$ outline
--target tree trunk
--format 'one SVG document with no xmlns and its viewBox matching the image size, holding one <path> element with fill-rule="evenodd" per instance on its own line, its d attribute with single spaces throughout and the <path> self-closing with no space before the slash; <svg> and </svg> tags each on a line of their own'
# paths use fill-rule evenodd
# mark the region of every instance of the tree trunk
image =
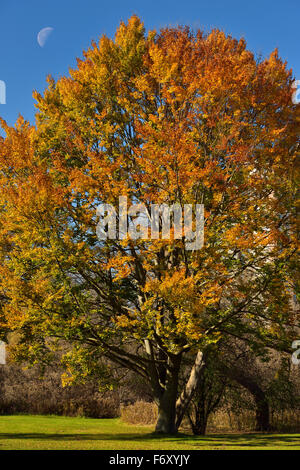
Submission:
<svg viewBox="0 0 300 470">
<path fill-rule="evenodd" d="M 192 414 L 188 414 L 189 421 L 194 435 L 205 435 L 206 433 L 207 424 L 208 420 L 208 414 L 206 413 L 204 400 L 200 402 L 199 401 L 195 407 L 194 405 L 194 420 L 191 415 Z"/>
<path fill-rule="evenodd" d="M 204 435 L 206 434 L 207 422 L 207 417 L 203 415 L 201 415 L 192 426 L 192 430 L 194 435 Z"/>
<path fill-rule="evenodd" d="M 178 390 L 178 382 L 181 360 L 181 356 L 173 356 L 169 358 L 169 365 L 166 377 L 165 386 L 157 401 L 158 403 L 158 419 L 156 424 L 155 433 L 162 434 L 176 434 L 178 429 L 176 425 L 176 402 Z"/>
<path fill-rule="evenodd" d="M 158 419 L 156 424 L 155 433 L 162 434 L 177 434 L 176 419 L 176 395 L 174 400 L 173 397 L 173 393 L 169 394 L 164 394 L 158 406 Z"/>
<path fill-rule="evenodd" d="M 189 379 L 180 396 L 176 403 L 176 426 L 178 430 L 181 422 L 194 394 L 199 383 L 199 380 L 201 376 L 201 372 L 204 366 L 204 362 L 203 353 L 200 351 L 198 351 L 195 361 L 191 371 Z"/>
<path fill-rule="evenodd" d="M 197 355 L 188 380 L 179 398 L 177 400 L 178 392 L 178 384 L 182 355 L 168 355 L 167 363 L 165 367 L 156 367 L 153 350 L 150 341 L 146 339 L 145 344 L 145 348 L 148 355 L 152 360 L 149 364 L 148 371 L 150 382 L 152 388 L 154 399 L 158 406 L 158 417 L 155 432 L 161 434 L 176 434 L 182 421 L 182 419 L 189 405 L 197 386 L 203 364 L 203 354 L 199 351 Z"/>
<path fill-rule="evenodd" d="M 270 418 L 269 405 L 264 393 L 264 392 L 261 394 L 254 395 L 254 396 L 256 403 L 256 431 L 269 431 L 270 429 Z"/>
</svg>

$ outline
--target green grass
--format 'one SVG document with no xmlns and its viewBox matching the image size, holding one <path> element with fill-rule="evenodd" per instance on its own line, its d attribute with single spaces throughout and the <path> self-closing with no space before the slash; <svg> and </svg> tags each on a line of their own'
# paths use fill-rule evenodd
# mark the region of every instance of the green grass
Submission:
<svg viewBox="0 0 300 470">
<path fill-rule="evenodd" d="M 99 420 L 93 419 L 50 416 L 0 416 L 0 450 L 50 450 L 55 449 L 78 450 L 125 450 L 129 449 L 144 450 L 177 450 L 250 449 L 266 449 L 271 450 L 278 449 L 282 450 L 287 449 L 300 450 L 300 434 L 212 434 L 202 437 L 196 437 L 185 434 L 167 437 L 159 437 L 152 434 L 152 427 L 127 425 L 118 419 L 103 419 Z"/>
</svg>

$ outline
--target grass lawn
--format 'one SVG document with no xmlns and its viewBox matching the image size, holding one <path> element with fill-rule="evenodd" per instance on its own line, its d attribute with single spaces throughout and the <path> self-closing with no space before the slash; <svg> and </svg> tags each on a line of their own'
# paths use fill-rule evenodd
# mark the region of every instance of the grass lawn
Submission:
<svg viewBox="0 0 300 470">
<path fill-rule="evenodd" d="M 300 434 L 212 434 L 202 437 L 196 437 L 184 434 L 174 437 L 158 437 L 151 434 L 152 428 L 148 427 L 127 425 L 118 419 L 103 419 L 99 420 L 93 419 L 50 416 L 0 416 L 0 450 L 50 450 L 55 449 L 78 450 L 125 450 L 129 449 L 142 450 L 178 450 L 251 449 L 278 449 L 282 450 L 287 449 L 300 450 Z"/>
</svg>

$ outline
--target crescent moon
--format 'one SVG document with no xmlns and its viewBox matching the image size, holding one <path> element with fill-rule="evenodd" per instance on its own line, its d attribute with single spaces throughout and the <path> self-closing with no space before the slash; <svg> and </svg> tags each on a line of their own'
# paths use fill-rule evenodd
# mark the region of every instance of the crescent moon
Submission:
<svg viewBox="0 0 300 470">
<path fill-rule="evenodd" d="M 37 37 L 37 41 L 40 46 L 40 47 L 44 47 L 45 44 L 50 34 L 52 33 L 53 29 L 52 27 L 45 27 L 47 28 L 43 28 L 38 34 Z"/>
</svg>

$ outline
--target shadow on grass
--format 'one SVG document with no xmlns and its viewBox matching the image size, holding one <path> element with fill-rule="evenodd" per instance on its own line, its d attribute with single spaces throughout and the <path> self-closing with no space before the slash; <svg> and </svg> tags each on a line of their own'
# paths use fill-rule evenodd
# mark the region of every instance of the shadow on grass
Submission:
<svg viewBox="0 0 300 470">
<path fill-rule="evenodd" d="M 112 434 L 104 433 L 83 434 L 33 433 L 0 433 L 0 440 L 12 440 L 25 439 L 38 440 L 61 441 L 158 441 L 187 444 L 196 448 L 201 446 L 210 447 L 232 447 L 259 447 L 276 445 L 276 443 L 280 445 L 288 444 L 289 447 L 300 446 L 300 434 L 290 435 L 246 434 L 234 435 L 229 434 L 200 436 L 194 436 L 183 434 L 168 436 L 157 435 L 153 433 L 149 434 L 121 433 Z"/>
</svg>

